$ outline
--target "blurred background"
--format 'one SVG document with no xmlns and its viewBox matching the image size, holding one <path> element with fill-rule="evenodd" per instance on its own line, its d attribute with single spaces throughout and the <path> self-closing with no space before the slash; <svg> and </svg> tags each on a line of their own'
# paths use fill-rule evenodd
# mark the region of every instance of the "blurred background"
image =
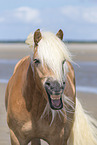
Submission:
<svg viewBox="0 0 97 145">
<path fill-rule="evenodd" d="M 23 57 L 31 54 L 30 48 L 24 43 L 26 39 L 30 32 L 34 32 L 38 28 L 45 31 L 50 31 L 56 34 L 61 27 L 64 33 L 64 37 L 63 41 L 71 52 L 73 61 L 74 61 L 73 65 L 75 70 L 76 84 L 77 96 L 80 100 L 85 110 L 90 114 L 97 119 L 97 79 L 97 0 L 4 0 L 0 2 L 0 145 L 5 145 L 10 144 L 9 130 L 7 126 L 6 119 L 6 113 L 4 101 L 5 91 L 7 83 L 13 72 L 14 67 L 19 60 Z M 45 145 L 47 143 L 43 142 L 41 143 Z"/>
</svg>

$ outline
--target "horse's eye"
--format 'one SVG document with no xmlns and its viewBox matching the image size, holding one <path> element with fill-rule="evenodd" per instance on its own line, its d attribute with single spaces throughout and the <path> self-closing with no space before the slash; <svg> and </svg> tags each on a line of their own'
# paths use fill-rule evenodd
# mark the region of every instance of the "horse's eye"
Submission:
<svg viewBox="0 0 97 145">
<path fill-rule="evenodd" d="M 34 61 L 35 65 L 36 65 L 40 64 L 40 60 L 38 59 L 34 59 Z"/>
</svg>

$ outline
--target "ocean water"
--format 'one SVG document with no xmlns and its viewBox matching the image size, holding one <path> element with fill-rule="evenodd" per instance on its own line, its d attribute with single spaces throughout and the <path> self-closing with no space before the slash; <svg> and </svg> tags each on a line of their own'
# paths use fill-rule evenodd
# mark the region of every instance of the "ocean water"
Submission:
<svg viewBox="0 0 97 145">
<path fill-rule="evenodd" d="M 77 91 L 82 92 L 87 92 L 97 94 L 97 62 L 84 62 L 80 61 L 82 62 L 76 62 L 76 64 L 73 64 L 75 72 L 76 82 L 76 84 L 77 88 L 76 86 Z M 19 60 L 12 60 L 0 59 L 0 83 L 7 83 L 13 72 L 14 68 L 16 64 Z"/>
</svg>

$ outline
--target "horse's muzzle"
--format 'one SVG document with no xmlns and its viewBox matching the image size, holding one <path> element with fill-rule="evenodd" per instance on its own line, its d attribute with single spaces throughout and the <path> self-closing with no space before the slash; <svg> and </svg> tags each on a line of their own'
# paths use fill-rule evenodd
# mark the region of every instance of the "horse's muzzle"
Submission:
<svg viewBox="0 0 97 145">
<path fill-rule="evenodd" d="M 48 97 L 50 105 L 51 108 L 55 110 L 59 110 L 63 108 L 62 98 L 63 90 L 64 92 L 65 82 L 61 85 L 60 84 L 58 81 L 54 81 L 50 79 L 46 79 L 48 80 L 45 82 L 45 87 Z"/>
</svg>

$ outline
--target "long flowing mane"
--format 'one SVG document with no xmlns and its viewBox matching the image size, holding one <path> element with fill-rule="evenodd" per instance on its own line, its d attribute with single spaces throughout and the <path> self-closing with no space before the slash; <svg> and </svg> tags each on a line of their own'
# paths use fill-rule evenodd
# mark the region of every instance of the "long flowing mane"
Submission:
<svg viewBox="0 0 97 145">
<path fill-rule="evenodd" d="M 72 61 L 71 59 L 71 55 L 69 51 L 64 43 L 64 42 L 61 41 L 57 36 L 50 32 L 41 32 L 42 36 L 42 38 L 38 45 L 38 49 L 37 51 L 40 59 L 42 63 L 43 66 L 44 62 L 49 68 L 53 70 L 54 74 L 55 73 L 58 80 L 62 80 L 62 62 L 65 60 L 67 60 L 71 62 Z M 34 49 L 34 42 L 33 44 L 34 40 L 33 35 L 31 32 L 26 41 L 27 45 L 28 43 L 32 49 L 33 51 Z"/>
</svg>

